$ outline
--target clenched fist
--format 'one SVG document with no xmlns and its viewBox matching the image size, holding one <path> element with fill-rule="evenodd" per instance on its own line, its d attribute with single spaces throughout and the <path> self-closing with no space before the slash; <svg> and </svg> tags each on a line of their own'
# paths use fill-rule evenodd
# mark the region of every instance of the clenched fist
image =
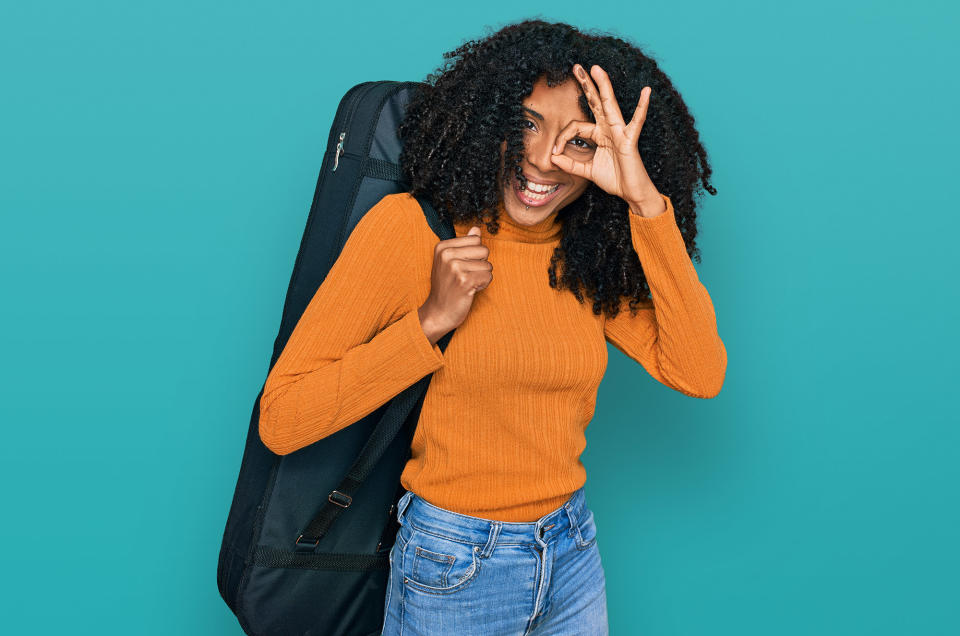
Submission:
<svg viewBox="0 0 960 636">
<path fill-rule="evenodd" d="M 473 226 L 465 236 L 441 241 L 436 244 L 431 275 L 431 290 L 427 299 L 418 311 L 422 327 L 431 344 L 435 344 L 444 335 L 462 324 L 472 306 L 475 293 L 486 288 L 492 280 L 492 265 L 487 259 L 490 250 L 481 243 L 479 226 Z"/>
</svg>

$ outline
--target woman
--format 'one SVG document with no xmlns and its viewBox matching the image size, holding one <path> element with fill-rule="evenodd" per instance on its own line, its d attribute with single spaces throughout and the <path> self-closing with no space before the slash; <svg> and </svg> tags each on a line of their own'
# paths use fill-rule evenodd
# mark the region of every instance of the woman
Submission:
<svg viewBox="0 0 960 636">
<path fill-rule="evenodd" d="M 620 38 L 583 33 L 568 25 L 525 20 L 445 54 L 451 65 L 432 77 L 410 103 L 399 131 L 405 148 L 401 161 L 411 191 L 384 197 L 360 220 L 296 327 L 267 380 L 261 402 L 260 435 L 268 447 L 281 455 L 302 448 L 359 420 L 426 375 L 433 373 L 401 480 L 406 490 L 396 513 L 401 526 L 390 554 L 390 569 L 383 634 L 607 634 L 605 584 L 593 514 L 584 500 L 585 470 L 579 459 L 607 360 L 606 341 L 642 365 L 660 383 L 696 398 L 715 397 L 722 386 L 727 360 L 711 301 L 692 264 L 696 236 L 694 190 L 700 182 L 712 194 L 709 163 L 686 105 L 654 61 Z M 456 238 L 438 242 L 414 197 L 427 196 L 456 229 Z M 443 353 L 435 343 L 451 329 L 457 330 Z M 627 121 L 619 105 L 634 107 Z"/>
</svg>

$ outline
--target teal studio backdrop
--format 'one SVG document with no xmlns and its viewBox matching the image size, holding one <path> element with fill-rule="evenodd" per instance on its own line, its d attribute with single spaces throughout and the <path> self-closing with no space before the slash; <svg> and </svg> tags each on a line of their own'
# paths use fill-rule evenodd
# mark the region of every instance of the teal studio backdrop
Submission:
<svg viewBox="0 0 960 636">
<path fill-rule="evenodd" d="M 640 45 L 659 60 L 693 110 L 712 162 L 718 195 L 702 198 L 699 275 L 711 293 L 729 358 L 725 386 L 716 399 L 695 400 L 662 386 L 613 346 L 583 458 L 605 566 L 611 634 L 655 636 L 947 635 L 960 633 L 958 419 L 951 393 L 958 381 L 958 325 L 956 163 L 958 88 L 949 71 L 957 66 L 957 5 L 945 2 L 877 3 L 674 2 L 271 3 L 166 0 L 162 2 L 22 3 L 6 6 L 0 26 L 0 206 L 3 212 L 2 257 L 3 524 L 3 634 L 241 635 L 240 627 L 218 595 L 215 577 L 219 546 L 239 467 L 250 410 L 265 376 L 285 294 L 335 107 L 346 89 L 366 79 L 420 80 L 442 63 L 441 53 L 521 18 L 540 17 L 613 32 Z"/>
</svg>

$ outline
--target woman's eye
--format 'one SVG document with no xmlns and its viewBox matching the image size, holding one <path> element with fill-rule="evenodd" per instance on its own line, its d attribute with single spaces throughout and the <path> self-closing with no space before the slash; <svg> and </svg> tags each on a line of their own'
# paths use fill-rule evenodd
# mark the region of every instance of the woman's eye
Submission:
<svg viewBox="0 0 960 636">
<path fill-rule="evenodd" d="M 536 128 L 534 122 L 528 119 L 524 120 L 524 125 L 529 124 L 532 126 L 531 130 L 535 130 Z"/>
<path fill-rule="evenodd" d="M 570 140 L 570 143 L 575 143 L 580 144 L 577 148 L 584 149 L 592 149 L 593 145 L 583 139 L 579 138 L 574 138 Z"/>
</svg>

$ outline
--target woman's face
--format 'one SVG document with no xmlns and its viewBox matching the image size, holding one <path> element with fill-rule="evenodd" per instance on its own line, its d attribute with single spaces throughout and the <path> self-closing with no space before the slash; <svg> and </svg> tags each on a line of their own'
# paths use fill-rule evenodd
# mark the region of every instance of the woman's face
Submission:
<svg viewBox="0 0 960 636">
<path fill-rule="evenodd" d="M 523 102 L 526 120 L 524 126 L 525 156 L 521 162 L 521 168 L 528 181 L 527 189 L 521 191 L 518 179 L 512 174 L 509 186 L 503 188 L 504 207 L 516 223 L 523 225 L 535 224 L 577 199 L 589 184 L 589 179 L 565 173 L 551 161 L 553 146 L 562 129 L 573 120 L 589 121 L 579 107 L 580 87 L 575 80 L 569 79 L 553 87 L 547 85 L 545 78 L 541 77 L 534 85 L 532 92 Z M 589 161 L 594 153 L 593 143 L 576 137 L 568 142 L 561 152 L 578 161 Z M 501 160 L 506 148 L 505 140 L 501 145 Z"/>
</svg>

